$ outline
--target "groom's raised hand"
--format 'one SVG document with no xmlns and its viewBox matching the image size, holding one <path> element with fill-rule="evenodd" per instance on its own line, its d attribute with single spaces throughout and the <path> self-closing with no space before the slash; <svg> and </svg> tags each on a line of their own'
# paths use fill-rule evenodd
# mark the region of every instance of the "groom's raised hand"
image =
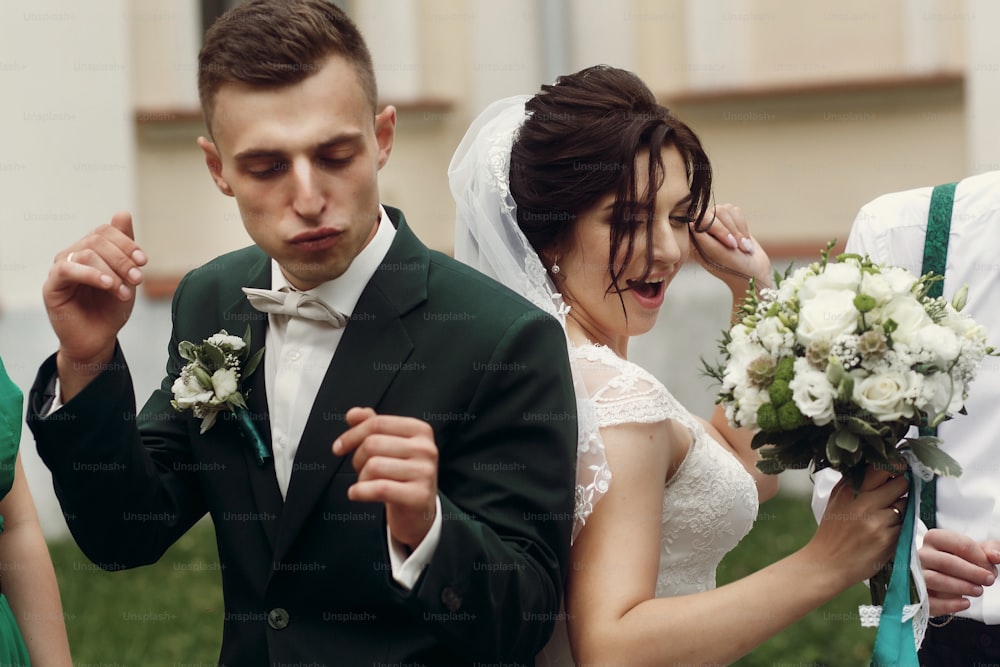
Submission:
<svg viewBox="0 0 1000 667">
<path fill-rule="evenodd" d="M 135 242 L 131 216 L 128 212 L 117 212 L 109 224 L 100 226 L 57 254 L 43 287 L 43 299 L 53 329 L 59 339 L 57 365 L 63 402 L 67 402 L 103 370 L 112 357 L 118 332 L 129 318 L 134 304 L 136 286 L 142 281 L 141 267 L 147 263 L 146 255 Z"/>
<path fill-rule="evenodd" d="M 394 540 L 413 550 L 420 544 L 430 529 L 436 516 L 437 494 L 438 451 L 430 424 L 415 418 L 376 414 L 372 408 L 355 408 L 346 412 L 346 420 L 350 428 L 333 443 L 333 453 L 339 456 L 354 454 L 352 461 L 359 480 L 348 489 L 348 499 L 361 502 L 381 502 L 385 504 L 387 525 Z"/>
</svg>

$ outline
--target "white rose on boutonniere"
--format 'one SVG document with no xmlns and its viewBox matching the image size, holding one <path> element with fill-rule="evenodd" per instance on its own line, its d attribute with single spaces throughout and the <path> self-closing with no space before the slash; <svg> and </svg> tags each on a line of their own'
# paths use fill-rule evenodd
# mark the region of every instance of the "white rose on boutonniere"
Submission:
<svg viewBox="0 0 1000 667">
<path fill-rule="evenodd" d="M 212 390 L 201 385 L 197 377 L 191 372 L 186 373 L 182 372 L 180 376 L 173 382 L 172 391 L 174 396 L 175 408 L 179 405 L 182 409 L 193 408 L 200 404 L 208 403 L 212 398 Z"/>
<path fill-rule="evenodd" d="M 248 358 L 250 347 L 250 331 L 249 326 L 243 338 L 232 336 L 225 329 L 211 336 L 198 345 L 183 340 L 178 346 L 178 354 L 188 362 L 181 370 L 172 387 L 173 399 L 170 404 L 179 412 L 191 409 L 195 417 L 201 419 L 200 433 L 204 434 L 214 425 L 219 413 L 223 411 L 232 411 L 237 418 L 241 431 L 252 443 L 258 462 L 261 466 L 270 455 L 250 418 L 244 396 L 240 390 L 240 382 L 250 376 L 256 369 L 263 355 L 263 347 Z"/>
<path fill-rule="evenodd" d="M 229 368 L 216 370 L 212 377 L 212 386 L 217 400 L 221 403 L 228 401 L 231 396 L 238 391 L 238 382 L 236 370 Z"/>
</svg>

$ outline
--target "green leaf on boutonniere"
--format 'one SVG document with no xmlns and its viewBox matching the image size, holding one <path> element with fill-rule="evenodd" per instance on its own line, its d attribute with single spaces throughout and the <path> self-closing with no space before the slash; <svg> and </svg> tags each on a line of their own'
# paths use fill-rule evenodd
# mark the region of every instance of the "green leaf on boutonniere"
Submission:
<svg viewBox="0 0 1000 667">
<path fill-rule="evenodd" d="M 264 354 L 264 348 L 262 347 L 247 360 L 243 367 L 242 377 L 247 378 L 256 370 Z M 251 328 L 248 324 L 243 338 L 245 345 L 245 350 L 248 351 L 251 349 Z"/>
<path fill-rule="evenodd" d="M 199 364 L 196 363 L 191 366 L 191 372 L 195 377 L 201 387 L 207 390 L 211 390 L 213 385 L 211 375 Z"/>
<path fill-rule="evenodd" d="M 248 407 L 245 400 L 240 392 L 236 392 L 230 396 L 227 402 L 232 406 L 241 408 L 248 409 Z"/>
<path fill-rule="evenodd" d="M 185 340 L 180 342 L 178 346 L 178 352 L 181 357 L 187 361 L 192 362 L 197 360 L 197 346 L 190 342 Z"/>
<path fill-rule="evenodd" d="M 264 348 L 260 348 L 246 363 L 243 373 L 243 378 L 249 377 L 257 368 L 264 354 Z"/>
<path fill-rule="evenodd" d="M 202 347 L 202 352 L 206 361 L 214 368 L 226 368 L 226 360 L 225 353 L 216 346 L 210 343 L 205 343 Z"/>
</svg>

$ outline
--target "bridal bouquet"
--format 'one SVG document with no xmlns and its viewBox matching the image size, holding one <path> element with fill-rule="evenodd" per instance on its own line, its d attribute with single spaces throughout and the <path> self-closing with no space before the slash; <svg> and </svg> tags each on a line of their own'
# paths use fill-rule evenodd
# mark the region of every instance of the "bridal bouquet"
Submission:
<svg viewBox="0 0 1000 667">
<path fill-rule="evenodd" d="M 241 381 L 252 374 L 256 369 L 263 355 L 263 348 L 248 359 L 250 347 L 250 331 L 249 326 L 243 338 L 231 335 L 224 329 L 198 344 L 185 340 L 178 344 L 178 354 L 188 362 L 181 370 L 172 387 L 173 399 L 170 404 L 179 412 L 189 409 L 201 420 L 200 433 L 204 434 L 214 425 L 220 412 L 229 411 L 235 414 L 241 430 L 254 446 L 258 464 L 263 464 L 264 460 L 270 456 L 249 415 L 246 403 L 240 388 Z"/>
<path fill-rule="evenodd" d="M 915 645 L 919 645 L 926 622 L 926 590 L 916 556 L 914 528 L 921 483 L 936 475 L 957 476 L 962 472 L 958 464 L 939 447 L 941 440 L 932 436 L 905 437 L 912 426 L 933 428 L 963 410 L 968 388 L 984 355 L 992 354 L 983 328 L 962 312 L 968 293 L 963 287 L 951 302 L 928 294 L 933 284 L 943 278 L 929 274 L 918 278 L 903 268 L 875 264 L 867 257 L 846 253 L 830 261 L 831 242 L 816 263 L 775 276 L 775 287 L 757 293 L 752 284 L 741 307 L 743 318 L 724 334 L 720 347 L 726 362 L 706 371 L 722 384 L 719 399 L 731 424 L 758 430 L 751 443 L 762 455 L 757 467 L 772 475 L 791 468 L 835 468 L 859 491 L 868 465 L 909 469 L 910 492 L 894 562 L 870 580 L 874 605 L 861 607 L 862 625 L 879 627 L 873 664 L 901 664 L 889 656 L 908 655 L 909 664 L 916 664 Z M 911 602 L 911 585 L 918 602 Z"/>
<path fill-rule="evenodd" d="M 963 402 L 981 359 L 993 351 L 986 344 L 985 330 L 962 312 L 968 289 L 961 289 L 952 302 L 927 295 L 932 283 L 942 278 L 928 275 L 919 278 L 902 268 L 874 264 L 869 258 L 845 253 L 832 262 L 829 257 L 830 244 L 817 262 L 776 277 L 775 287 L 757 294 L 751 289 L 741 308 L 745 317 L 725 334 L 721 347 L 726 360 L 723 366 L 709 372 L 723 384 L 719 397 L 732 424 L 758 430 L 752 445 L 761 450 L 760 470 L 774 475 L 787 468 L 833 467 L 859 489 L 868 464 L 898 467 L 904 463 L 903 452 L 909 450 L 928 470 L 940 475 L 957 476 L 962 470 L 939 446 L 940 441 L 933 437 L 905 438 L 910 426 L 934 427 L 963 410 Z"/>
</svg>

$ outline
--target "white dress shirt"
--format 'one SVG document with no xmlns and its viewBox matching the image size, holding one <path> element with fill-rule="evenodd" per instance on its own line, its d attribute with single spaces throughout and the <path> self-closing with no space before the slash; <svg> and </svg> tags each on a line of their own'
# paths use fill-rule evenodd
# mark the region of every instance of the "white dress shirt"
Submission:
<svg viewBox="0 0 1000 667">
<path fill-rule="evenodd" d="M 964 468 L 959 478 L 939 477 L 937 484 L 937 526 L 963 534 L 977 541 L 1000 539 L 1000 509 L 996 500 L 1000 491 L 1000 448 L 996 445 L 1000 432 L 1000 358 L 985 357 L 965 404 L 968 413 L 945 422 L 937 429 L 945 450 Z M 945 272 L 944 296 L 950 300 L 961 286 L 969 286 L 968 303 L 964 311 L 987 329 L 988 344 L 1000 349 L 1000 170 L 961 180 L 956 189 Z M 845 250 L 870 256 L 877 262 L 906 267 L 918 276 L 921 270 L 925 234 L 932 187 L 882 195 L 862 208 L 855 220 Z M 1000 584 L 985 588 L 983 597 L 970 597 L 971 607 L 957 615 L 1000 625 Z M 813 512 L 820 518 L 839 474 L 826 469 L 814 476 Z M 921 540 L 927 529 L 921 522 L 916 529 Z"/>
<path fill-rule="evenodd" d="M 282 496 L 286 497 L 299 443 L 323 379 L 343 335 L 344 328 L 335 327 L 329 322 L 269 313 L 263 366 L 271 428 L 275 473 Z M 387 253 L 394 237 L 394 229 L 383 213 L 375 235 L 339 277 L 321 284 L 305 293 L 317 297 L 349 318 L 363 291 Z M 294 289 L 283 273 L 277 261 L 271 259 L 271 290 Z"/>
<path fill-rule="evenodd" d="M 271 428 L 273 454 L 276 478 L 282 497 L 286 496 L 299 443 L 323 379 L 342 337 L 344 329 L 332 327 L 331 323 L 269 313 L 263 366 Z M 395 230 L 384 209 L 380 205 L 380 222 L 373 238 L 361 251 L 342 275 L 305 292 L 318 298 L 348 316 L 352 313 L 363 291 L 385 257 L 394 238 Z M 411 589 L 436 549 L 441 533 L 441 506 L 438 498 L 434 523 L 420 545 L 410 553 L 387 532 L 391 568 L 394 579 L 407 589 Z M 290 285 L 276 261 L 271 259 L 272 289 L 279 290 Z"/>
</svg>

